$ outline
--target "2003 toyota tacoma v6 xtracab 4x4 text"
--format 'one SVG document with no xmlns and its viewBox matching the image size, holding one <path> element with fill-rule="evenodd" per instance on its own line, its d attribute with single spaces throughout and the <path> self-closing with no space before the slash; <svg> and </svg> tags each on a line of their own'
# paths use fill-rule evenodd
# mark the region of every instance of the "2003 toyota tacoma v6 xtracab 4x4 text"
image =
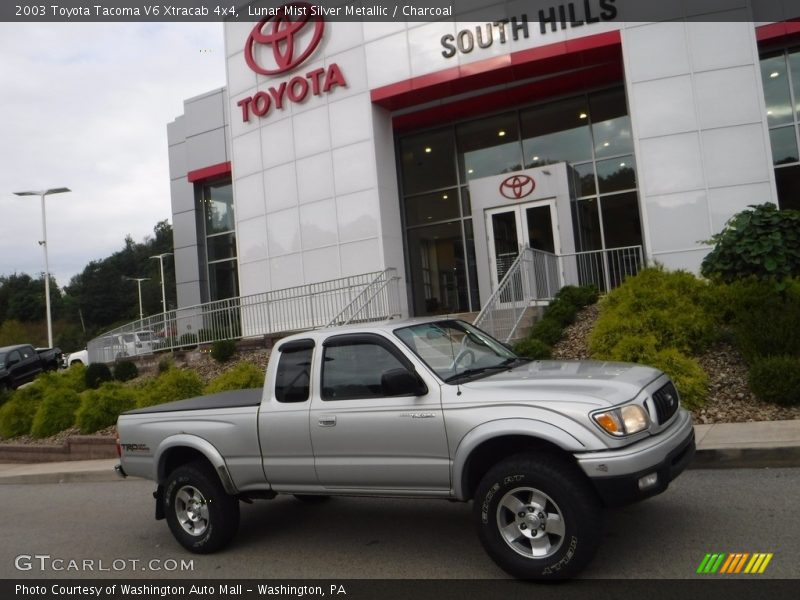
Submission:
<svg viewBox="0 0 800 600">
<path fill-rule="evenodd" d="M 507 572 L 519 578 L 552 579 L 574 576 L 587 564 L 601 540 L 603 506 L 630 503 L 661 492 L 690 463 L 695 447 L 691 415 L 679 406 L 678 393 L 668 377 L 656 369 L 633 364 L 583 361 L 532 361 L 518 357 L 501 343 L 463 321 L 426 319 L 316 330 L 284 338 L 272 352 L 263 389 L 228 392 L 130 411 L 119 417 L 120 473 L 156 480 L 156 517 L 165 518 L 175 538 L 190 551 L 207 554 L 223 547 L 236 535 L 239 519 L 239 501 L 291 493 L 303 501 L 338 495 L 440 498 L 474 503 L 474 517 L 481 543 L 494 561 Z"/>
</svg>

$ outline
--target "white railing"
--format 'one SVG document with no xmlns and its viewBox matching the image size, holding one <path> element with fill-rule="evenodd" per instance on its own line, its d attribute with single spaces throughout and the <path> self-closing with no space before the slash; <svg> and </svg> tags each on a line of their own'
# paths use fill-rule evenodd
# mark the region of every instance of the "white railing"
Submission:
<svg viewBox="0 0 800 600">
<path fill-rule="evenodd" d="M 560 288 L 569 285 L 594 285 L 602 292 L 607 292 L 621 284 L 627 276 L 636 275 L 645 265 L 644 258 L 641 245 L 621 248 L 582 252 L 558 255 L 525 247 L 513 263 L 474 321 L 475 325 L 501 340 L 507 342 L 512 338 L 529 307 L 552 300 Z"/>
<path fill-rule="evenodd" d="M 334 322 L 371 321 L 388 319 L 399 315 L 399 279 L 394 268 L 387 270 L 202 304 L 170 311 L 126 324 L 91 340 L 87 345 L 90 362 L 110 362 L 126 356 L 146 355 L 158 351 L 192 347 L 202 343 L 267 335 L 325 327 Z"/>
<path fill-rule="evenodd" d="M 559 272 L 558 257 L 554 254 L 526 247 L 520 253 L 516 260 L 511 264 L 503 278 L 474 321 L 474 325 L 486 331 L 499 340 L 507 342 L 511 339 L 525 313 L 531 305 L 541 301 L 552 299 L 561 286 Z"/>
</svg>

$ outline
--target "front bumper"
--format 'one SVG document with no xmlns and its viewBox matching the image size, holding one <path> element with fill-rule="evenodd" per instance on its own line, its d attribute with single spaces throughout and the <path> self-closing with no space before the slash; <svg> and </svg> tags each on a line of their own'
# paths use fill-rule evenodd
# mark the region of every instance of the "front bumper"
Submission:
<svg viewBox="0 0 800 600">
<path fill-rule="evenodd" d="M 668 486 L 690 463 L 695 453 L 695 439 L 691 416 L 687 411 L 681 410 L 673 425 L 659 435 L 636 443 L 620 450 L 580 454 L 576 455 L 578 463 L 587 475 L 605 504 L 609 506 L 618 506 L 631 503 L 663 492 Z M 644 487 L 640 487 L 640 480 L 647 475 L 656 475 L 655 481 Z"/>
</svg>

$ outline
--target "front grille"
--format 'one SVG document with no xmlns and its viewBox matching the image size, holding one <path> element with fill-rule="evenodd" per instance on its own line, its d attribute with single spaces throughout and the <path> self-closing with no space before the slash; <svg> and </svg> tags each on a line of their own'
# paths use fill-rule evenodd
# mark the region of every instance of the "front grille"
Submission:
<svg viewBox="0 0 800 600">
<path fill-rule="evenodd" d="M 673 383 L 669 382 L 653 393 L 652 397 L 656 410 L 657 419 L 659 424 L 664 424 L 674 415 L 678 408 L 679 402 L 679 398 L 678 393 Z"/>
</svg>

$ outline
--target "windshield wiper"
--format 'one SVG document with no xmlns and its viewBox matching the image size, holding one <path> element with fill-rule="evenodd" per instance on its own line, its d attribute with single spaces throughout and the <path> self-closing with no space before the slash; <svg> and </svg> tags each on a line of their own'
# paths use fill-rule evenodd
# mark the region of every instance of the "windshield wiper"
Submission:
<svg viewBox="0 0 800 600">
<path fill-rule="evenodd" d="M 509 358 L 498 364 L 487 366 L 467 369 L 449 377 L 444 380 L 445 383 L 449 383 L 463 377 L 469 377 L 482 374 L 491 371 L 513 369 L 514 363 L 521 362 L 529 362 L 528 359 L 513 357 L 514 358 Z"/>
</svg>

